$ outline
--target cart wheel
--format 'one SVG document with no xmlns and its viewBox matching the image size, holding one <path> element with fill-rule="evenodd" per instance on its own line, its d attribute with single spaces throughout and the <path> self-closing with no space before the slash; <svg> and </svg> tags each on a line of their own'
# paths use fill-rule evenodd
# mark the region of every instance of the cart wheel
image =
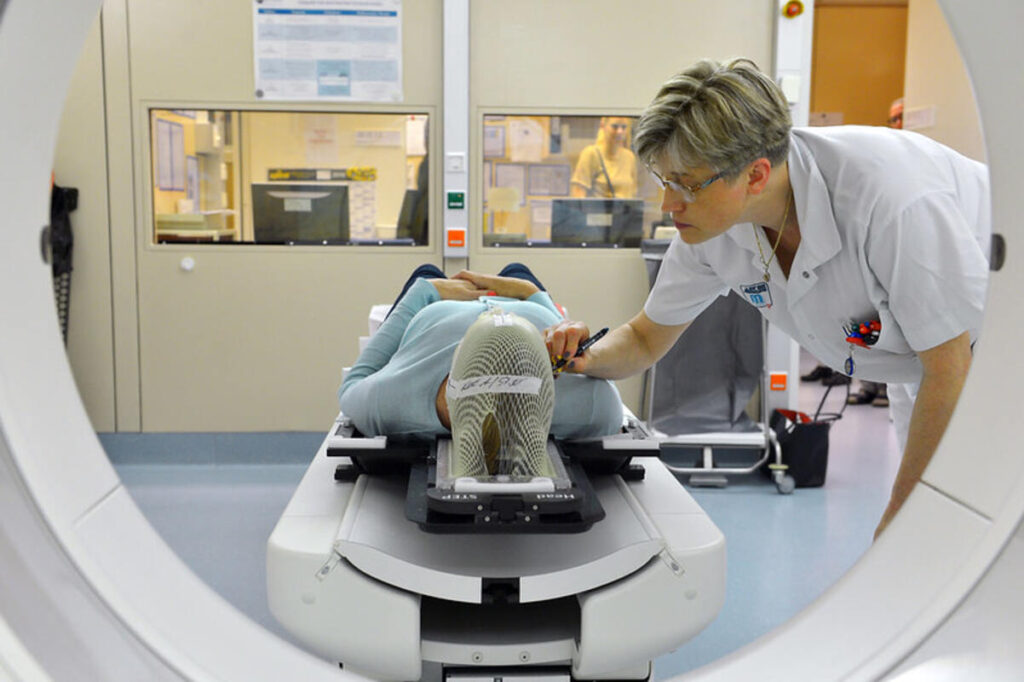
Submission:
<svg viewBox="0 0 1024 682">
<path fill-rule="evenodd" d="M 795 481 L 792 476 L 787 475 L 783 475 L 776 480 L 776 484 L 778 492 L 785 495 L 792 494 L 795 489 Z"/>
</svg>

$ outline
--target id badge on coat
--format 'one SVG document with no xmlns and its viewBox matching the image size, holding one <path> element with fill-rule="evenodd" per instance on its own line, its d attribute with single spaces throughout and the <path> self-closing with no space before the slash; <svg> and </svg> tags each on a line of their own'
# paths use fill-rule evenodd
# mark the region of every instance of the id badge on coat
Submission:
<svg viewBox="0 0 1024 682">
<path fill-rule="evenodd" d="M 757 308 L 772 308 L 772 298 L 770 288 L 768 282 L 757 282 L 757 283 L 746 285 L 741 285 L 740 290 L 745 299 Z"/>
</svg>

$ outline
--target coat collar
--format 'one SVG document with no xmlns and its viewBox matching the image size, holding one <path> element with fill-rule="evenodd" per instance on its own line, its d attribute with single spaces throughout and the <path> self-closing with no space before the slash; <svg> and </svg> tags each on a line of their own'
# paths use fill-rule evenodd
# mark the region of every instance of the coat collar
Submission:
<svg viewBox="0 0 1024 682">
<path fill-rule="evenodd" d="M 789 179 L 793 189 L 794 205 L 801 234 L 801 240 L 786 284 L 787 296 L 790 305 L 795 304 L 817 281 L 815 269 L 837 255 L 841 249 L 842 243 L 833 211 L 830 191 L 812 155 L 799 138 L 791 133 L 791 143 L 788 158 Z M 760 238 L 765 257 L 770 253 L 771 245 L 765 242 L 763 232 L 756 237 L 750 223 L 736 225 L 726 233 L 739 247 L 751 252 L 751 264 L 758 269 L 763 269 L 756 238 Z M 774 261 L 770 270 L 773 283 L 782 277 L 782 272 Z"/>
<path fill-rule="evenodd" d="M 794 192 L 795 206 L 801 231 L 801 242 L 794 265 L 803 260 L 805 269 L 818 267 L 839 253 L 842 244 L 834 214 L 831 192 L 819 168 L 810 152 L 799 137 L 791 134 L 791 145 L 788 160 L 790 180 Z"/>
</svg>

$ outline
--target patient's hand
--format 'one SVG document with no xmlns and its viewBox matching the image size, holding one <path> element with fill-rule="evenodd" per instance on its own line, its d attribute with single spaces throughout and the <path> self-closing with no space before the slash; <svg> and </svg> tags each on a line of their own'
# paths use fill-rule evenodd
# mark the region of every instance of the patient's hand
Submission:
<svg viewBox="0 0 1024 682">
<path fill-rule="evenodd" d="M 487 294 L 489 290 L 485 288 L 480 288 L 472 282 L 461 279 L 446 279 L 437 278 L 428 280 L 437 290 L 442 300 L 462 300 L 464 301 L 475 300 L 481 296 Z"/>
<path fill-rule="evenodd" d="M 524 300 L 541 290 L 536 285 L 529 281 L 523 279 L 484 274 L 463 270 L 455 275 L 454 279 L 469 282 L 486 292 L 492 292 L 499 296 Z"/>
</svg>

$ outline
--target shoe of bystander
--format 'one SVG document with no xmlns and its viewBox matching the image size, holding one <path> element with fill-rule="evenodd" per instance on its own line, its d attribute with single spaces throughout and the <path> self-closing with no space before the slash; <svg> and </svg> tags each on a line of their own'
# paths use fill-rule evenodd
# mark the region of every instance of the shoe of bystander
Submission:
<svg viewBox="0 0 1024 682">
<path fill-rule="evenodd" d="M 823 379 L 821 383 L 826 386 L 836 386 L 845 385 L 851 383 L 852 379 L 848 376 L 839 372 L 833 371 L 831 375 Z"/>
<path fill-rule="evenodd" d="M 819 364 L 807 374 L 801 376 L 801 381 L 810 382 L 819 381 L 831 376 L 834 374 L 834 370 L 822 364 Z"/>
</svg>

